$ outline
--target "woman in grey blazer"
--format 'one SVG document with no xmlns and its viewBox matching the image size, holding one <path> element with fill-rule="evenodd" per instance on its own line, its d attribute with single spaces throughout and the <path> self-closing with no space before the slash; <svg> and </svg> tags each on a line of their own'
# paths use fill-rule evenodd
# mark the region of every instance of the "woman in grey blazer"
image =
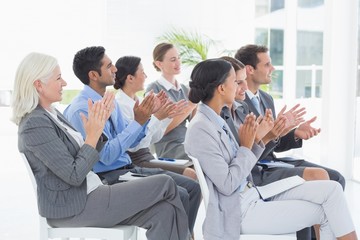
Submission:
<svg viewBox="0 0 360 240">
<path fill-rule="evenodd" d="M 321 226 L 319 235 L 322 240 L 333 239 L 357 239 L 355 230 L 341 186 L 337 181 L 307 181 L 300 185 L 285 191 L 265 200 L 261 198 L 256 188 L 249 184 L 251 177 L 251 170 L 264 149 L 263 142 L 254 142 L 258 124 L 253 114 L 249 114 L 240 128 L 239 135 L 241 146 L 236 144 L 236 140 L 220 115 L 222 106 L 232 104 L 237 86 L 235 71 L 227 61 L 219 59 L 210 59 L 200 63 L 192 70 L 190 85 L 189 100 L 195 103 L 199 103 L 197 112 L 189 125 L 185 140 L 185 149 L 188 154 L 198 159 L 204 172 L 209 189 L 209 202 L 203 227 L 204 239 L 208 240 L 215 239 L 239 240 L 240 232 L 250 234 L 283 234 L 297 231 L 306 227 L 318 224 Z"/>
<path fill-rule="evenodd" d="M 16 75 L 13 94 L 13 121 L 19 126 L 18 137 L 18 145 L 19 151 L 25 153 L 34 174 L 37 184 L 38 206 L 40 215 L 47 218 L 49 224 L 55 227 L 80 227 L 87 226 L 110 227 L 118 224 L 127 225 L 134 225 L 145 228 L 148 239 L 159 240 L 177 239 L 181 240 L 189 238 L 187 216 L 180 199 L 175 182 L 169 177 L 165 175 L 150 176 L 145 179 L 116 184 L 111 186 L 103 185 L 98 176 L 91 171 L 93 166 L 99 159 L 99 152 L 107 138 L 102 134 L 105 123 L 114 107 L 114 94 L 106 94 L 100 102 L 93 103 L 89 100 L 89 110 L 88 119 L 82 116 L 86 135 L 85 140 L 51 104 L 62 100 L 62 89 L 67 83 L 62 79 L 60 69 L 55 58 L 39 53 L 30 53 L 19 65 Z"/>
</svg>

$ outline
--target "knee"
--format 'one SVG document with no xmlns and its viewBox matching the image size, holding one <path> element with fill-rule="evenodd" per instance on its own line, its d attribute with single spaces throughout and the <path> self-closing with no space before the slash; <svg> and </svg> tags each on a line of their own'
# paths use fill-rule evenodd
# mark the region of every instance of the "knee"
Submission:
<svg viewBox="0 0 360 240">
<path fill-rule="evenodd" d="M 326 170 L 319 168 L 314 168 L 308 167 L 304 169 L 303 178 L 308 181 L 315 180 L 330 180 L 328 172 Z"/>
<path fill-rule="evenodd" d="M 329 174 L 330 180 L 333 180 L 337 182 L 341 185 L 343 190 L 345 190 L 345 183 L 346 183 L 345 179 L 342 174 L 341 174 L 337 171 L 333 170 L 329 170 Z"/>
<path fill-rule="evenodd" d="M 183 175 L 193 179 L 193 180 L 197 180 L 197 176 L 195 170 L 191 168 L 188 167 L 184 169 L 183 174 Z"/>
</svg>

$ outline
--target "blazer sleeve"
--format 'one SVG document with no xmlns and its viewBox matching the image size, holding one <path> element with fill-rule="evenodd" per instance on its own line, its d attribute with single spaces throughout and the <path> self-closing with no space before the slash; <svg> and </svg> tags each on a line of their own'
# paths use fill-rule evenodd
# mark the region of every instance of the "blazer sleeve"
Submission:
<svg viewBox="0 0 360 240">
<path fill-rule="evenodd" d="M 80 149 L 78 145 L 74 146 L 68 138 L 68 136 L 49 119 L 43 116 L 36 116 L 25 122 L 19 133 L 19 143 L 22 147 L 19 146 L 20 151 L 26 152 L 30 152 L 36 160 L 40 161 L 57 176 L 67 183 L 74 186 L 80 186 L 93 166 L 99 159 L 99 155 L 98 151 L 89 145 L 84 144 Z"/>
<path fill-rule="evenodd" d="M 186 136 L 185 145 L 186 152 L 192 156 L 196 157 L 198 159 L 205 174 L 216 187 L 218 191 L 224 195 L 231 195 L 236 191 L 243 182 L 245 178 L 249 175 L 251 170 L 257 161 L 257 159 L 250 149 L 243 147 L 238 148 L 235 158 L 231 158 L 226 149 L 226 148 L 221 140 L 219 132 L 210 124 L 205 124 L 204 121 L 198 121 L 190 125 Z"/>
<path fill-rule="evenodd" d="M 295 129 L 292 129 L 288 134 L 284 136 L 279 139 L 279 142 L 274 149 L 275 152 L 280 152 L 289 150 L 295 148 L 301 148 L 302 146 L 302 139 L 295 140 L 295 134 L 294 136 Z"/>
</svg>

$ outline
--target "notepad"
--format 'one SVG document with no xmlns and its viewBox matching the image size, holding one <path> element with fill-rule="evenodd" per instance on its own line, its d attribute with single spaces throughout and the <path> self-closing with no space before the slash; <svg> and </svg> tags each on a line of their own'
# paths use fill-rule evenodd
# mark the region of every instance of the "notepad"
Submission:
<svg viewBox="0 0 360 240">
<path fill-rule="evenodd" d="M 136 173 L 128 172 L 126 174 L 120 175 L 118 179 L 120 180 L 118 181 L 129 181 L 133 180 L 142 179 L 147 176 L 145 175 L 140 174 Z"/>
<path fill-rule="evenodd" d="M 285 178 L 263 186 L 258 186 L 257 188 L 259 192 L 263 199 L 267 199 L 285 191 L 300 185 L 304 183 L 305 181 L 304 179 L 296 175 L 291 177 Z"/>
<path fill-rule="evenodd" d="M 184 159 L 174 159 L 174 161 L 167 161 L 156 159 L 152 159 L 154 160 L 150 160 L 150 162 L 159 163 L 171 164 L 178 165 L 185 165 L 190 162 L 188 161 L 190 160 Z"/>
<path fill-rule="evenodd" d="M 284 162 L 279 161 L 267 160 L 261 160 L 257 162 L 257 165 L 260 166 L 264 167 L 265 169 L 268 168 L 277 168 L 275 167 L 282 168 L 294 168 L 294 165 L 289 164 Z"/>
</svg>

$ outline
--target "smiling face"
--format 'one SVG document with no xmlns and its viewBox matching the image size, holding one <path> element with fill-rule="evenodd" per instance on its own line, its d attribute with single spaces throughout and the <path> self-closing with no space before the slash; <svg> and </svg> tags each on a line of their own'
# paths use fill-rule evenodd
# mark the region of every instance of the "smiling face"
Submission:
<svg viewBox="0 0 360 240">
<path fill-rule="evenodd" d="M 40 100 L 40 104 L 43 108 L 49 109 L 51 104 L 62 100 L 62 93 L 63 87 L 67 85 L 66 81 L 63 78 L 62 80 L 60 68 L 58 65 L 53 71 L 48 79 L 44 82 L 37 80 L 34 82 L 34 86 L 35 86 L 39 94 Z"/>
<path fill-rule="evenodd" d="M 247 75 L 246 74 L 246 69 L 244 68 L 237 71 L 236 72 L 236 77 L 238 86 L 237 89 L 235 97 L 235 100 L 244 101 L 246 97 L 246 90 L 248 89 L 246 79 Z"/>
<path fill-rule="evenodd" d="M 229 73 L 228 76 L 223 84 L 221 84 L 222 86 L 221 85 L 224 95 L 223 93 L 224 99 L 224 104 L 229 105 L 233 103 L 236 93 L 238 84 L 237 83 L 236 76 L 235 72 L 233 68 L 231 68 Z"/>
<path fill-rule="evenodd" d="M 253 69 L 252 76 L 252 81 L 257 85 L 269 84 L 271 82 L 271 78 L 272 74 L 275 69 L 273 65 L 271 63 L 271 59 L 268 53 L 267 53 L 262 52 L 257 54 L 257 57 L 259 61 L 257 65 L 256 64 L 256 69 L 252 68 Z"/>
<path fill-rule="evenodd" d="M 161 72 L 165 75 L 173 76 L 174 75 L 180 74 L 181 70 L 181 62 L 179 54 L 176 48 L 170 48 L 166 53 L 164 56 L 162 61 L 156 61 L 156 65 L 160 68 Z"/>
</svg>

